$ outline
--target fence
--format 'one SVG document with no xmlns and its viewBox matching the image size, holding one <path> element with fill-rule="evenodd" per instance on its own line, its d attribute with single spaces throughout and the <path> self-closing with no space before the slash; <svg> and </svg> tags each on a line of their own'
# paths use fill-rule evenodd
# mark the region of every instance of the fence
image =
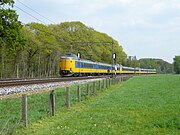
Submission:
<svg viewBox="0 0 180 135">
<path fill-rule="evenodd" d="M 123 77 L 109 78 L 92 82 L 85 83 L 81 84 L 78 84 L 70 86 L 66 86 L 65 88 L 61 88 L 54 90 L 50 90 L 50 92 L 46 92 L 33 94 L 30 95 L 24 94 L 20 97 L 13 98 L 9 99 L 0 100 L 0 108 L 1 112 L 0 119 L 0 134 L 12 134 L 14 129 L 23 127 L 23 126 L 27 127 L 29 123 L 32 123 L 36 121 L 41 119 L 46 116 L 53 116 L 59 111 L 65 110 L 65 108 L 70 108 L 72 105 L 82 101 L 86 99 L 91 95 L 95 95 L 109 88 L 110 86 L 126 80 L 130 78 L 125 76 Z"/>
</svg>

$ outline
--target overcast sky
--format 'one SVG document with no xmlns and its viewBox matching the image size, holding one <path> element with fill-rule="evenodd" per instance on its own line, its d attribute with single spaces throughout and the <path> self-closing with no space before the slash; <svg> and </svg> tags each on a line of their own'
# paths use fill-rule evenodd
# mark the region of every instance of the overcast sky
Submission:
<svg viewBox="0 0 180 135">
<path fill-rule="evenodd" d="M 24 6 L 20 2 L 24 3 L 26 5 L 57 24 L 67 21 L 80 21 L 86 25 L 93 28 L 98 31 L 106 33 L 115 39 L 123 48 L 127 55 L 132 56 L 136 55 L 138 59 L 143 58 L 160 58 L 171 63 L 173 62 L 174 55 L 180 55 L 180 0 L 15 0 L 15 4 L 17 7 L 14 7 L 19 15 L 19 20 L 24 23 L 33 22 L 37 22 L 41 23 L 37 19 L 33 18 L 20 10 L 17 6 L 45 23 L 48 24 L 52 23 L 37 14 Z"/>
</svg>

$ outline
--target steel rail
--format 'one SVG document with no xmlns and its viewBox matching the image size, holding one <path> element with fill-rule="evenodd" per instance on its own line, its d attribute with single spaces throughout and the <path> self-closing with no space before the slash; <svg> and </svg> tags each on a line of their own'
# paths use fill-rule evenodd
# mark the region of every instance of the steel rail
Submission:
<svg viewBox="0 0 180 135">
<path fill-rule="evenodd" d="M 26 85 L 35 84 L 41 84 L 45 83 L 60 82 L 74 81 L 83 80 L 93 79 L 102 78 L 107 78 L 110 76 L 90 76 L 86 77 L 74 77 L 58 78 L 50 78 L 38 79 L 34 79 L 16 80 L 12 79 L 14 80 L 10 80 L 4 81 L 6 80 L 0 81 L 0 85 L 1 89 L 3 87 L 18 86 Z"/>
</svg>

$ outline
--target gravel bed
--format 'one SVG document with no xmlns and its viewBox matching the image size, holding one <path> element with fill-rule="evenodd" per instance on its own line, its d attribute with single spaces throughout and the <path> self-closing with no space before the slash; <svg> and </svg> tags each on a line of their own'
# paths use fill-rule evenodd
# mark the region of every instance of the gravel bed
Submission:
<svg viewBox="0 0 180 135">
<path fill-rule="evenodd" d="M 59 82 L 46 83 L 42 84 L 35 84 L 20 86 L 6 87 L 0 88 L 0 97 L 5 96 L 12 94 L 23 92 L 30 92 L 28 91 L 35 92 L 50 89 L 63 87 L 75 84 L 79 84 L 95 81 L 101 80 L 104 78 L 97 78 L 99 79 L 95 79 L 83 80 L 75 81 Z"/>
</svg>

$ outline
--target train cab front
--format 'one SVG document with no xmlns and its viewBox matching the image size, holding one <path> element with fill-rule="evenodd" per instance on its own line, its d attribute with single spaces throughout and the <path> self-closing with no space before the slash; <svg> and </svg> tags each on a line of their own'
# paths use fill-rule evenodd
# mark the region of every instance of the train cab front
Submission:
<svg viewBox="0 0 180 135">
<path fill-rule="evenodd" d="M 63 56 L 60 58 L 60 66 L 59 64 L 60 68 L 59 66 L 60 70 L 60 76 L 73 76 L 73 74 L 74 74 L 72 70 L 73 69 L 73 65 L 74 61 L 73 63 L 75 56 L 72 54 L 67 54 Z"/>
</svg>

